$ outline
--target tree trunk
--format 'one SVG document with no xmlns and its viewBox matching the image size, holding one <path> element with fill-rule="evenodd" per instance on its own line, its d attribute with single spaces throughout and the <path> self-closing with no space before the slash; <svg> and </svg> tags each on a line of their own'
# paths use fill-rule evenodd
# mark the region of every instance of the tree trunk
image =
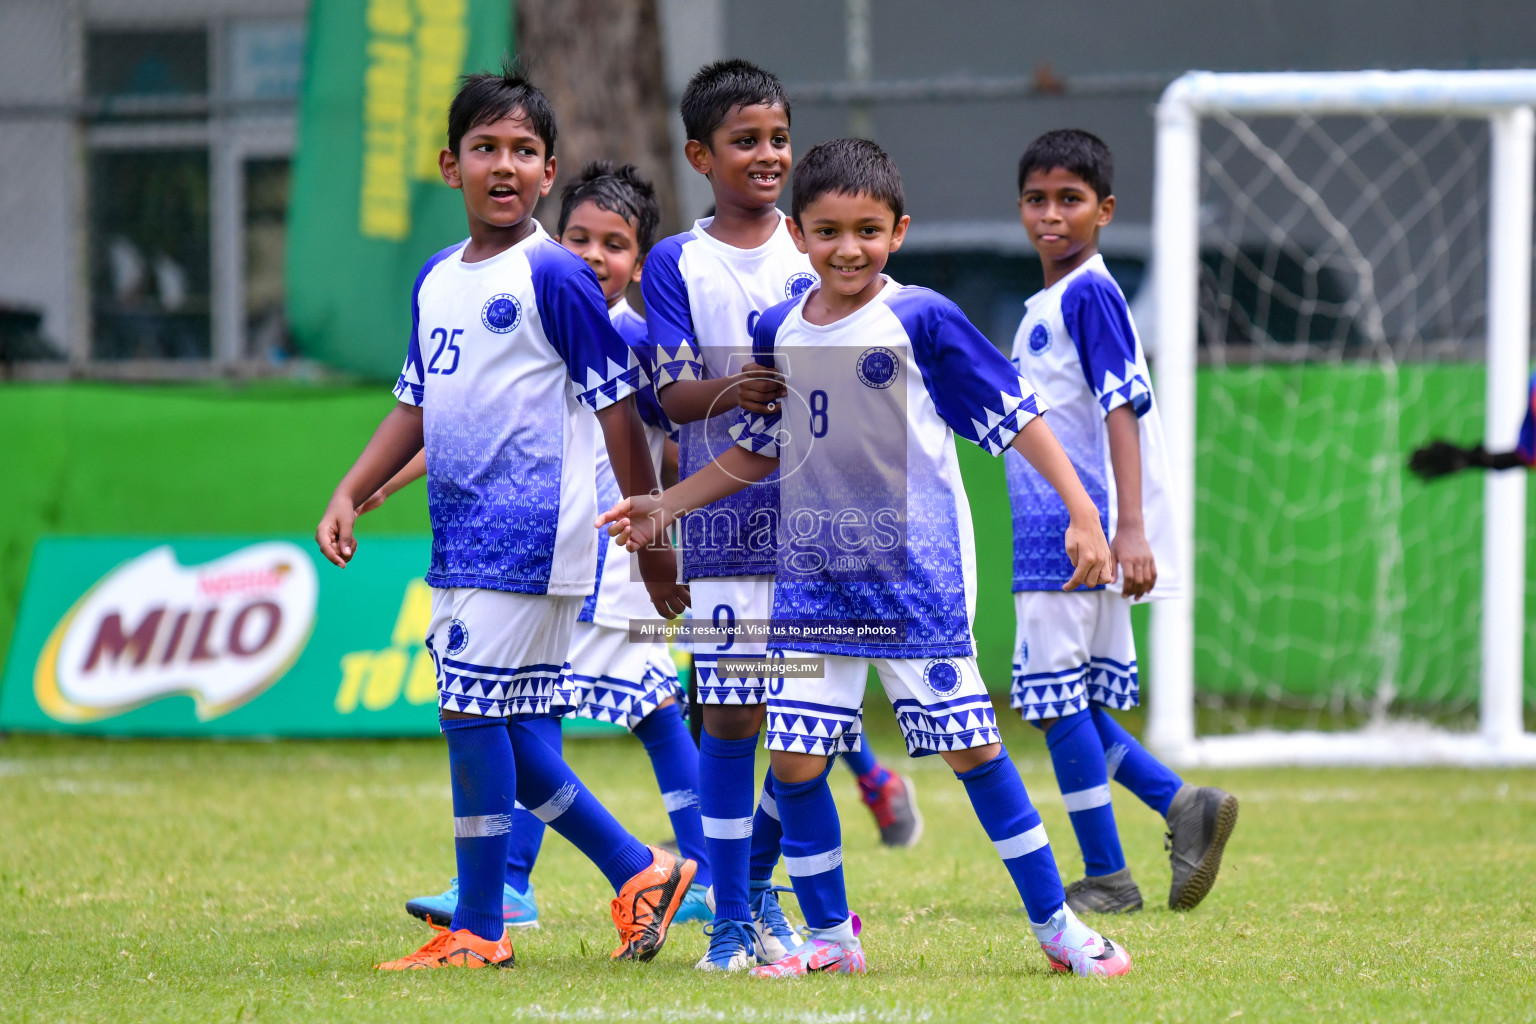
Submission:
<svg viewBox="0 0 1536 1024">
<path fill-rule="evenodd" d="M 559 191 L 590 159 L 607 158 L 619 164 L 634 163 L 655 185 L 661 210 L 660 238 L 678 230 L 678 212 L 672 166 L 671 116 L 665 84 L 656 0 L 514 0 L 518 53 L 531 79 L 549 95 L 558 119 L 559 135 L 555 149 L 560 169 L 551 195 L 540 207 L 540 219 L 552 232 L 559 217 Z"/>
</svg>

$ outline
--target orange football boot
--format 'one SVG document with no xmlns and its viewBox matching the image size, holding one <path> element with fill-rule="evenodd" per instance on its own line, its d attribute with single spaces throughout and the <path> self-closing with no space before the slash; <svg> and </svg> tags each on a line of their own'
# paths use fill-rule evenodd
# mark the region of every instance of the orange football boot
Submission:
<svg viewBox="0 0 1536 1024">
<path fill-rule="evenodd" d="M 428 922 L 436 933 L 433 938 L 414 953 L 403 958 L 376 965 L 376 969 L 387 971 L 413 970 L 454 966 L 474 968 L 489 967 L 513 967 L 515 960 L 514 951 L 505 930 L 499 940 L 494 942 L 482 938 L 467 929 L 452 930 Z"/>
<path fill-rule="evenodd" d="M 668 927 L 682 903 L 696 873 L 697 863 L 688 859 L 680 860 L 664 850 L 654 846 L 648 846 L 654 860 L 649 867 L 629 879 L 611 903 L 612 918 L 619 931 L 621 944 L 611 955 L 611 959 L 632 959 L 647 961 L 653 958 L 665 942 Z"/>
</svg>

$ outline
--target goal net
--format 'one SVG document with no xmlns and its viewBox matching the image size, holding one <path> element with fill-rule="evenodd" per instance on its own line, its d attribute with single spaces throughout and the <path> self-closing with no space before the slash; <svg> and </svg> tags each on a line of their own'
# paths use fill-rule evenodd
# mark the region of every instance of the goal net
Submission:
<svg viewBox="0 0 1536 1024">
<path fill-rule="evenodd" d="M 1187 763 L 1475 763 L 1536 760 L 1536 738 L 1524 734 L 1524 474 L 1465 474 L 1426 485 L 1404 472 L 1410 450 L 1436 436 L 1512 449 L 1524 406 L 1529 354 L 1533 72 L 1186 75 L 1168 89 L 1160 106 L 1154 248 L 1156 310 L 1154 373 L 1196 577 L 1192 600 L 1155 606 L 1148 738 L 1171 759 Z"/>
</svg>

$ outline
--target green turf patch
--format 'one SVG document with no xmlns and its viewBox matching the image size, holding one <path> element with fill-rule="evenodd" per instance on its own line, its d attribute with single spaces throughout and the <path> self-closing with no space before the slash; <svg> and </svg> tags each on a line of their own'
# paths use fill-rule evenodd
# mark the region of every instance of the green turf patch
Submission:
<svg viewBox="0 0 1536 1024">
<path fill-rule="evenodd" d="M 0 901 L 9 923 L 0 938 L 1 1020 L 391 1020 L 835 1022 L 924 1021 L 1490 1020 L 1536 1020 L 1536 905 L 1530 874 L 1536 839 L 1536 772 L 1274 770 L 1194 774 L 1240 794 L 1243 812 L 1218 885 L 1202 908 L 1182 916 L 1163 909 L 1168 879 L 1159 818 L 1116 788 L 1124 845 L 1150 909 L 1130 918 L 1095 922 L 1133 953 L 1133 974 L 1108 983 L 1055 976 L 1031 942 L 1015 896 L 960 787 L 936 757 L 910 762 L 928 829 L 916 850 L 884 851 L 845 771 L 832 776 L 843 817 L 846 869 L 855 908 L 862 914 L 871 974 L 780 982 L 701 975 L 691 967 L 706 945 L 696 925 L 680 926 L 651 965 L 609 963 L 614 939 L 602 877 L 552 833 L 534 875 L 544 928 L 514 937 L 520 964 L 514 971 L 438 971 L 382 976 L 371 965 L 414 949 L 429 933 L 401 910 L 406 898 L 440 890 L 453 869 L 446 754 L 438 741 L 290 743 L 123 742 L 20 736 L 0 744 L 4 828 L 0 828 Z M 670 832 L 640 744 L 620 738 L 570 743 L 571 762 L 633 831 L 650 840 Z M 1076 877 L 1082 866 L 1037 734 L 1010 721 L 1005 736 L 1043 813 L 1065 876 Z M 890 714 L 871 700 L 869 729 L 884 756 L 897 757 Z"/>
</svg>

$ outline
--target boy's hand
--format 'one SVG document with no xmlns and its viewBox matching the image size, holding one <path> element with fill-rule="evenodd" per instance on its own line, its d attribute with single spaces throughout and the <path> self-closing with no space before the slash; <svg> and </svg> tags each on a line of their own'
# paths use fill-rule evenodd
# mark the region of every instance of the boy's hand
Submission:
<svg viewBox="0 0 1536 1024">
<path fill-rule="evenodd" d="M 666 514 L 659 497 L 648 495 L 622 499 L 609 510 L 601 514 L 595 524 L 599 529 L 607 525 L 607 533 L 620 545 L 631 551 L 639 551 L 649 548 L 671 522 L 671 518 Z"/>
<path fill-rule="evenodd" d="M 738 382 L 737 389 L 737 400 L 741 409 L 751 413 L 767 415 L 778 411 L 777 400 L 787 394 L 782 374 L 775 370 L 753 363 L 747 363 L 735 378 Z"/>
<path fill-rule="evenodd" d="M 1157 574 L 1154 556 L 1142 528 L 1121 526 L 1109 549 L 1122 572 L 1122 593 L 1128 599 L 1134 599 L 1149 593 L 1154 587 Z"/>
<path fill-rule="evenodd" d="M 382 505 L 388 497 L 387 492 L 381 488 L 372 495 L 361 505 L 356 510 L 358 516 L 373 511 Z"/>
<path fill-rule="evenodd" d="M 317 529 L 316 538 L 322 553 L 333 564 L 344 568 L 355 554 L 357 544 L 353 532 L 353 526 L 358 514 L 347 500 L 332 497 Z"/>
<path fill-rule="evenodd" d="M 1074 566 L 1074 574 L 1062 589 L 1070 592 L 1080 587 L 1094 587 L 1112 582 L 1116 575 L 1114 557 L 1096 516 L 1084 524 L 1074 520 L 1068 527 L 1065 534 L 1065 549 Z"/>
<path fill-rule="evenodd" d="M 689 589 L 686 585 L 676 582 L 676 567 L 675 554 L 670 547 L 653 546 L 642 549 L 637 553 L 641 574 L 654 607 L 663 618 L 671 619 L 680 615 L 692 604 Z"/>
<path fill-rule="evenodd" d="M 1476 456 L 1482 452 L 1482 445 L 1466 448 L 1438 439 L 1413 451 L 1408 464 L 1410 470 L 1422 479 L 1431 480 L 1464 470 L 1475 463 Z"/>
</svg>

